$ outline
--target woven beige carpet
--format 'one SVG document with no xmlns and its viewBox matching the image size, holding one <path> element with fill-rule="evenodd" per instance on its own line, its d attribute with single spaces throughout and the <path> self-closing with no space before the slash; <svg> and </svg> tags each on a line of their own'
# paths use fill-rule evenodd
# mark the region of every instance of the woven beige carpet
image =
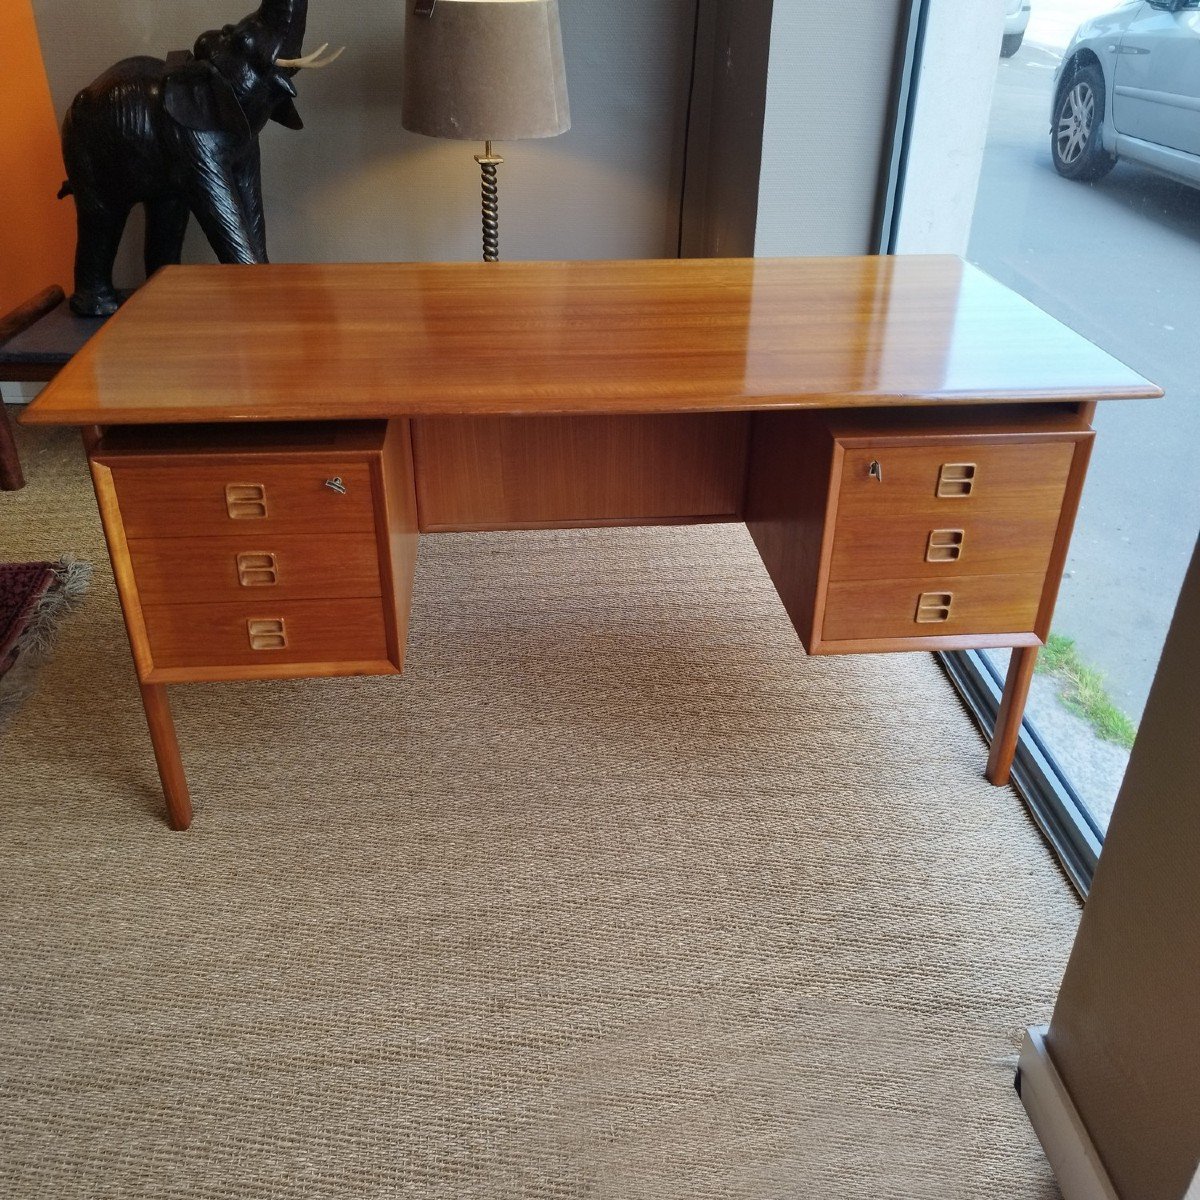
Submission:
<svg viewBox="0 0 1200 1200">
<path fill-rule="evenodd" d="M 1020 1029 L 1047 1018 L 1078 918 L 1078 906 L 1014 794 L 983 782 L 984 745 L 934 662 L 926 655 L 806 659 L 741 527 L 447 536 L 422 543 L 408 673 L 403 678 L 173 689 L 197 813 L 192 833 L 167 832 L 124 635 L 74 434 L 23 436 L 29 488 L 0 498 L 0 556 L 37 559 L 68 552 L 98 560 L 95 586 L 0 751 L 0 1194 L 6 1197 L 277 1197 L 784 1198 L 1052 1197 L 1058 1193 L 1011 1085 Z"/>
</svg>

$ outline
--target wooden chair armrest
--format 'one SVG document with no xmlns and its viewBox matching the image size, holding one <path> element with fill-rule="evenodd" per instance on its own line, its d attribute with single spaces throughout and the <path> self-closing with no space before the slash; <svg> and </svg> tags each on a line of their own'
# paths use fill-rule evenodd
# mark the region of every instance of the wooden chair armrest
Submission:
<svg viewBox="0 0 1200 1200">
<path fill-rule="evenodd" d="M 65 292 L 57 284 L 48 287 L 28 301 L 0 318 L 0 346 L 22 332 L 55 308 L 65 299 Z"/>
</svg>

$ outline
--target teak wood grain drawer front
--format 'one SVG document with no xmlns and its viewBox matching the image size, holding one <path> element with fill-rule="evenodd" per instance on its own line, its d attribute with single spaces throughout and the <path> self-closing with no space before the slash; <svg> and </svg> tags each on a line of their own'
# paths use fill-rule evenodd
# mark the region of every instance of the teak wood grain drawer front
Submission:
<svg viewBox="0 0 1200 1200">
<path fill-rule="evenodd" d="M 845 447 L 837 509 L 838 524 L 899 515 L 949 524 L 973 515 L 1008 518 L 1059 514 L 1075 450 L 1074 440 L 976 443 L 929 438 L 927 444 L 915 446 L 897 445 L 883 437 L 874 445 Z"/>
<path fill-rule="evenodd" d="M 219 601 L 235 602 L 277 600 L 368 597 L 381 595 L 379 549 L 374 533 L 334 534 L 327 537 L 269 534 L 261 536 L 249 532 L 239 536 L 132 540 L 129 549 L 140 596 L 145 605 Z"/>
<path fill-rule="evenodd" d="M 383 607 L 379 598 L 244 602 L 237 604 L 206 603 L 145 606 L 143 611 L 151 650 L 157 668 L 212 668 L 330 662 L 386 665 L 388 650 Z"/>
<path fill-rule="evenodd" d="M 832 582 L 828 587 L 822 634 L 826 642 L 943 636 L 1033 633 L 1044 584 L 1044 574 L 1032 574 L 924 579 Z"/>
<path fill-rule="evenodd" d="M 1057 506 L 1024 515 L 977 516 L 963 512 L 927 515 L 902 512 L 845 518 L 837 521 L 829 573 L 831 580 L 876 579 L 904 576 L 983 575 L 1046 571 L 1061 516 L 1061 487 Z"/>
<path fill-rule="evenodd" d="M 113 465 L 112 476 L 126 536 L 131 539 L 190 536 L 218 536 L 244 532 L 255 537 L 268 533 L 328 534 L 372 529 L 375 520 L 370 468 L 366 463 L 348 463 L 334 459 L 297 460 L 281 463 L 265 458 L 156 465 L 122 461 Z M 344 492 L 331 486 L 337 480 Z"/>
</svg>

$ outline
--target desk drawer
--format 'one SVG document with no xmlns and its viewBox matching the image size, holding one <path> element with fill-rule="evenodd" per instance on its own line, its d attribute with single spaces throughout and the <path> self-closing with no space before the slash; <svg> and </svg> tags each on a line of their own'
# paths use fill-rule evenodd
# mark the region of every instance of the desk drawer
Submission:
<svg viewBox="0 0 1200 1200">
<path fill-rule="evenodd" d="M 970 635 L 1023 634 L 1034 632 L 1045 580 L 1044 573 L 969 577 L 947 576 L 929 579 L 834 582 L 828 588 L 822 634 L 827 643 L 880 639 Z M 826 652 L 836 649 L 827 645 Z"/>
<path fill-rule="evenodd" d="M 1061 498 L 1055 507 L 1032 511 L 1024 515 L 980 516 L 965 511 L 918 515 L 905 512 L 845 517 L 837 521 L 829 572 L 831 580 L 876 580 L 881 578 L 963 576 L 1044 572 L 1049 562 L 1060 522 Z"/>
<path fill-rule="evenodd" d="M 269 599 L 232 604 L 216 603 L 145 605 L 142 612 L 156 668 L 185 668 L 268 667 L 278 664 L 355 664 L 385 666 L 388 655 L 384 609 L 380 598 L 276 601 Z"/>
<path fill-rule="evenodd" d="M 375 521 L 370 469 L 367 464 L 320 458 L 284 462 L 243 458 L 223 463 L 219 461 L 180 462 L 163 465 L 122 462 L 113 465 L 112 478 L 126 535 L 129 539 L 217 536 L 248 533 L 256 540 L 275 533 L 326 534 L 372 530 Z M 326 481 L 340 478 L 344 493 L 327 486 Z"/>
<path fill-rule="evenodd" d="M 898 439 L 882 437 L 876 441 L 845 446 L 836 514 L 839 528 L 857 522 L 906 515 L 916 524 L 937 527 L 982 517 L 1004 520 L 1056 517 L 1061 508 L 1075 449 L 1074 440 L 1046 441 L 976 442 L 931 438 L 921 445 L 896 444 Z"/>
<path fill-rule="evenodd" d="M 146 539 L 129 542 L 129 550 L 142 602 L 148 605 L 214 601 L 236 602 L 270 596 L 274 600 L 371 597 L 381 595 L 379 551 L 374 532 L 319 537 L 271 534 L 260 537 L 250 533 L 231 537 Z"/>
</svg>

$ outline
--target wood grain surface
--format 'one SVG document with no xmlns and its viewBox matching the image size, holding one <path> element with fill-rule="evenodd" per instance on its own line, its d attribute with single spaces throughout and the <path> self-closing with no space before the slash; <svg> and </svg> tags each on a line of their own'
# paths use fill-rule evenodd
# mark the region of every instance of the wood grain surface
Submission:
<svg viewBox="0 0 1200 1200">
<path fill-rule="evenodd" d="M 997 786 L 1005 786 L 1009 781 L 1020 737 L 1021 727 L 1040 646 L 1014 648 L 1010 660 L 1000 705 L 995 724 L 985 773 L 988 781 Z"/>
<path fill-rule="evenodd" d="M 395 670 L 388 662 L 383 608 L 379 598 L 276 601 L 269 597 L 252 597 L 234 604 L 216 603 L 145 605 L 143 611 L 155 668 L 257 667 L 284 664 L 319 664 L 325 662 L 375 662 L 388 672 Z M 287 644 L 278 649 L 252 649 L 247 622 L 254 620 L 281 620 L 284 624 Z"/>
<path fill-rule="evenodd" d="M 1033 632 L 1044 585 L 1044 573 L 966 577 L 949 575 L 916 579 L 848 580 L 829 583 L 821 634 L 825 643 L 889 638 Z M 918 599 L 927 592 L 953 596 L 947 620 L 936 623 L 917 623 Z"/>
<path fill-rule="evenodd" d="M 24 477 L 10 421 L 2 399 L 0 399 L 0 490 L 7 491 L 20 490 L 24 485 Z"/>
<path fill-rule="evenodd" d="M 142 602 L 147 605 L 169 603 L 232 602 L 269 597 L 280 600 L 378 596 L 382 592 L 379 553 L 374 530 L 357 533 L 325 535 L 257 535 L 253 533 L 221 537 L 136 539 L 127 543 Z M 244 583 L 237 559 L 243 555 L 271 556 L 273 582 L 267 582 L 261 572 Z"/>
<path fill-rule="evenodd" d="M 106 424 L 364 418 L 403 415 L 594 414 L 1046 401 L 1158 396 L 1160 389 L 996 281 L 949 255 L 854 258 L 461 264 L 356 264 L 169 267 L 157 275 L 76 356 L 24 415 L 33 424 Z"/>
<path fill-rule="evenodd" d="M 897 446 L 883 437 L 873 446 L 846 448 L 838 504 L 838 521 L 877 518 L 901 512 L 921 521 L 944 525 L 972 516 L 1015 518 L 1060 510 L 1076 443 L 1068 438 L 1053 442 L 1025 442 L 1017 440 L 995 444 L 943 441 L 932 434 L 926 446 Z M 936 489 L 942 466 L 962 463 L 974 468 L 970 495 L 939 496 Z M 876 480 L 869 475 L 871 462 L 878 463 L 883 479 Z"/>
<path fill-rule="evenodd" d="M 154 665 L 149 645 L 138 587 L 110 467 L 104 462 L 89 456 L 89 465 L 108 552 L 137 675 L 140 682 L 147 682 Z M 169 705 L 158 705 L 159 709 L 165 711 L 169 722 Z M 155 720 L 148 715 L 153 736 Z M 85 430 L 85 444 L 91 439 Z"/>
<path fill-rule="evenodd" d="M 1066 437 L 1060 441 L 988 443 L 949 439 L 922 446 L 896 446 L 884 439 L 872 446 L 846 448 L 842 462 L 835 538 L 829 570 L 830 580 L 977 575 L 1046 572 L 1059 527 L 1065 491 L 1077 443 Z M 936 486 L 943 463 L 969 462 L 975 470 L 971 495 L 939 498 Z M 961 556 L 952 563 L 925 561 L 930 535 L 935 530 L 959 530 L 962 535 Z M 878 481 L 869 474 L 874 462 L 883 476 Z"/>
<path fill-rule="evenodd" d="M 1062 491 L 1060 487 L 1059 505 L 1022 516 L 1004 517 L 970 515 L 936 523 L 905 513 L 843 519 L 837 522 L 829 573 L 830 581 L 862 579 L 1010 574 L 1046 571 L 1060 523 Z M 960 534 L 959 558 L 949 561 L 928 557 L 931 532 L 954 529 Z"/>
<path fill-rule="evenodd" d="M 428 531 L 564 526 L 589 523 L 634 524 L 664 520 L 708 520 L 737 517 L 742 511 L 749 414 L 708 414 L 655 414 L 639 416 L 429 418 L 414 422 L 414 456 L 422 529 Z"/>
<path fill-rule="evenodd" d="M 112 474 L 128 539 L 163 537 L 241 535 L 255 542 L 275 534 L 327 534 L 370 531 L 374 526 L 370 464 L 321 460 L 276 462 L 266 459 L 241 463 L 207 463 L 203 459 L 181 465 L 143 465 L 127 461 L 112 465 Z M 227 500 L 227 489 L 261 489 L 263 516 L 234 517 Z M 325 479 L 340 477 L 347 491 L 341 495 L 325 486 Z"/>
<path fill-rule="evenodd" d="M 413 463 L 412 422 L 402 419 L 388 421 L 382 452 L 371 464 L 374 478 L 375 528 L 383 587 L 389 659 L 399 671 L 404 665 L 419 539 L 419 527 Z"/>
<path fill-rule="evenodd" d="M 190 793 L 166 688 L 160 684 L 139 682 L 145 715 L 167 808 L 168 823 L 175 831 L 185 831 L 190 827 L 193 817 Z"/>
<path fill-rule="evenodd" d="M 817 641 L 817 626 L 820 612 L 818 593 L 832 549 L 835 527 L 826 519 L 831 505 L 835 503 L 834 440 L 819 413 L 760 413 L 753 418 L 747 477 L 745 521 L 778 594 L 806 650 L 811 654 Z"/>
<path fill-rule="evenodd" d="M 30 299 L 6 314 L 0 316 L 0 346 L 35 323 L 59 305 L 66 298 L 63 289 L 57 285 L 50 285 Z"/>
</svg>

